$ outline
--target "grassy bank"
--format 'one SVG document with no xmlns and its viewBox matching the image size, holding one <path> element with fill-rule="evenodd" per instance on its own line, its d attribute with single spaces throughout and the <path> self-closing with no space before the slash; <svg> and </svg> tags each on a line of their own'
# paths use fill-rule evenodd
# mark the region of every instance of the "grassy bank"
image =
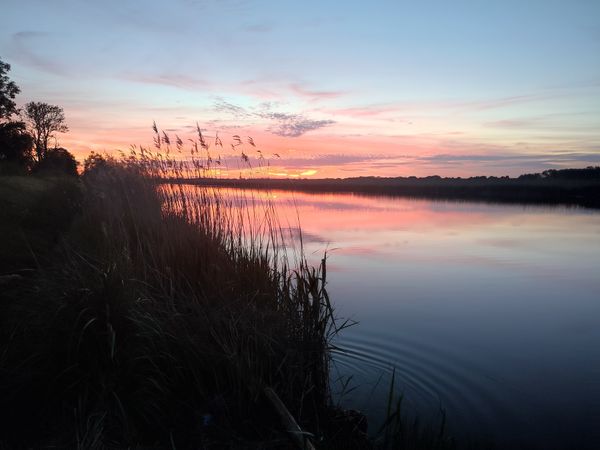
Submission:
<svg viewBox="0 0 600 450">
<path fill-rule="evenodd" d="M 12 176 L 0 176 L 0 209 L 2 216 L 0 223 L 0 275 L 11 274 L 25 274 L 35 269 L 40 265 L 45 265 L 52 256 L 54 247 L 58 241 L 58 237 L 64 232 L 79 209 L 81 200 L 81 187 L 78 179 L 71 177 L 58 177 Z"/>
<path fill-rule="evenodd" d="M 242 217 L 233 217 L 217 195 L 192 198 L 176 187 L 157 190 L 137 166 L 109 166 L 90 171 L 84 178 L 81 212 L 53 250 L 52 263 L 36 267 L 35 274 L 2 302 L 0 356 L 0 435 L 7 447 L 52 445 L 85 448 L 148 446 L 172 448 L 205 447 L 286 447 L 290 443 L 263 391 L 271 386 L 303 428 L 318 436 L 326 436 L 334 415 L 329 407 L 327 345 L 330 334 L 336 331 L 325 288 L 325 266 L 308 268 L 299 253 L 293 265 L 281 251 L 279 230 L 269 210 L 254 212 L 264 215 L 264 226 L 270 232 L 257 234 Z M 33 180 L 31 190 L 40 189 Z"/>
</svg>

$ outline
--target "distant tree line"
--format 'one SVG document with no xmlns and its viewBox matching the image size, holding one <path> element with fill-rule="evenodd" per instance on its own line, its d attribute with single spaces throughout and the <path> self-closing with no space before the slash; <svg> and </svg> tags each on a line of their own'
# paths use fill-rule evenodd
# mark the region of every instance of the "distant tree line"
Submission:
<svg viewBox="0 0 600 450">
<path fill-rule="evenodd" d="M 600 208 L 600 167 L 589 167 L 582 169 L 553 169 L 534 174 L 526 174 L 516 178 L 489 176 L 477 176 L 468 178 L 431 176 L 421 177 L 377 177 L 373 176 L 338 179 L 269 179 L 265 178 L 241 179 L 211 178 L 188 179 L 174 180 L 181 183 L 249 189 L 277 189 L 310 192 L 351 192 L 355 194 L 450 199 L 529 204 L 533 203 L 578 205 L 587 207 Z"/>
<path fill-rule="evenodd" d="M 63 109 L 59 106 L 34 101 L 28 102 L 22 110 L 16 107 L 15 98 L 20 92 L 19 87 L 9 77 L 10 65 L 0 60 L 0 173 L 29 172 L 56 172 L 77 175 L 77 162 L 72 154 L 67 150 L 58 146 L 56 133 L 63 133 L 68 131 Z M 52 139 L 55 144 L 51 146 Z"/>
<path fill-rule="evenodd" d="M 568 180 L 585 180 L 600 179 L 600 166 L 589 166 L 585 168 L 555 169 L 551 169 L 541 172 L 543 173 L 524 174 L 518 177 L 519 179 L 526 180 L 545 179 Z"/>
</svg>

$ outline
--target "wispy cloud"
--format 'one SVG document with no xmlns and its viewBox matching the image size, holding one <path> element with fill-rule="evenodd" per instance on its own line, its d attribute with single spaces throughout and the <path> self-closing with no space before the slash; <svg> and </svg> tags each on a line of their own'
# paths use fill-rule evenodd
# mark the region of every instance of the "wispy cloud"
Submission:
<svg viewBox="0 0 600 450">
<path fill-rule="evenodd" d="M 234 104 L 227 101 L 222 98 L 218 97 L 213 104 L 213 108 L 216 112 L 225 113 L 234 117 L 235 118 L 245 118 L 253 115 L 244 108 L 240 106 Z"/>
<path fill-rule="evenodd" d="M 516 175 L 529 171 L 539 171 L 554 167 L 572 167 L 600 163 L 600 154 L 588 152 L 549 152 L 533 154 L 523 154 L 506 151 L 502 153 L 481 154 L 453 154 L 443 153 L 424 156 L 405 154 L 388 155 L 374 154 L 370 155 L 360 154 L 353 155 L 341 154 L 326 154 L 285 157 L 275 162 L 286 167 L 301 170 L 309 168 L 320 168 L 333 167 L 342 172 L 353 172 L 363 174 L 380 174 L 385 173 L 391 176 L 406 174 L 410 170 L 409 174 L 438 173 L 443 175 L 448 169 L 458 171 L 457 175 L 466 175 L 461 171 L 465 168 L 478 168 L 476 173 L 484 175 L 494 173 L 507 172 Z"/>
<path fill-rule="evenodd" d="M 370 162 L 383 159 L 392 158 L 396 158 L 395 156 L 373 155 L 362 154 L 358 155 L 336 154 L 319 154 L 315 155 L 286 157 L 281 160 L 281 163 L 287 166 L 300 167 L 306 168 L 310 167 L 341 166 L 351 164 Z"/>
<path fill-rule="evenodd" d="M 332 120 L 312 120 L 298 114 L 274 113 L 269 113 L 261 116 L 275 120 L 276 124 L 268 128 L 269 131 L 276 135 L 287 137 L 298 137 L 308 132 L 334 124 L 336 122 Z"/>
<path fill-rule="evenodd" d="M 457 154 L 440 154 L 428 156 L 418 157 L 419 160 L 440 163 L 465 162 L 513 162 L 517 163 L 530 162 L 541 162 L 545 163 L 554 162 L 600 162 L 600 154 L 596 153 L 572 152 L 551 152 L 549 153 L 544 153 L 528 155 L 522 154 Z"/>
<path fill-rule="evenodd" d="M 310 131 L 316 130 L 334 124 L 336 121 L 325 119 L 317 120 L 309 118 L 302 114 L 297 114 L 275 111 L 272 110 L 274 103 L 268 102 L 262 102 L 258 107 L 253 110 L 248 109 L 232 103 L 222 98 L 217 98 L 213 105 L 213 109 L 218 112 L 227 114 L 237 119 L 246 119 L 250 118 L 266 120 L 269 122 L 266 129 L 269 132 L 275 135 L 286 137 L 298 137 Z"/>
<path fill-rule="evenodd" d="M 512 118 L 486 122 L 482 125 L 488 128 L 493 128 L 513 130 L 522 130 L 537 131 L 544 130 L 550 132 L 562 133 L 569 132 L 591 132 L 597 136 L 598 127 L 593 119 L 594 114 L 579 113 L 575 114 L 549 114 L 542 116 L 538 116 L 518 118 Z"/>
<path fill-rule="evenodd" d="M 39 47 L 37 44 L 41 41 L 46 41 L 55 36 L 51 33 L 35 31 L 21 31 L 13 34 L 11 40 L 12 48 L 10 52 L 13 59 L 24 64 L 55 75 L 65 76 L 68 75 L 68 70 L 62 65 L 58 63 L 56 58 L 52 58 L 45 54 L 34 49 Z"/>
<path fill-rule="evenodd" d="M 204 89 L 212 84 L 206 80 L 183 74 L 172 73 L 154 74 L 156 75 L 148 74 L 141 74 L 127 73 L 121 76 L 123 78 L 130 81 L 148 84 L 162 85 L 189 90 L 195 90 Z"/>
<path fill-rule="evenodd" d="M 558 94 L 531 94 L 527 95 L 523 95 L 511 96 L 496 98 L 473 101 L 461 102 L 455 102 L 449 103 L 449 106 L 461 109 L 474 110 L 479 111 L 484 110 L 504 108 L 512 105 L 538 101 L 556 97 Z"/>
<path fill-rule="evenodd" d="M 506 128 L 513 129 L 530 128 L 539 124 L 539 120 L 530 118 L 528 119 L 506 119 L 494 121 L 486 122 L 483 124 L 485 127 L 496 128 Z"/>
<path fill-rule="evenodd" d="M 319 172 L 324 168 L 333 168 L 340 169 L 346 167 L 366 166 L 368 167 L 375 164 L 380 160 L 384 160 L 388 158 L 393 162 L 393 157 L 388 157 L 378 155 L 356 155 L 330 154 L 291 156 L 284 156 L 278 157 L 270 153 L 264 152 L 260 155 L 250 150 L 247 154 L 250 163 L 253 167 L 257 167 L 267 164 L 272 168 L 281 168 L 281 175 L 295 173 L 305 176 L 309 176 L 314 175 Z M 239 156 L 230 153 L 221 155 L 221 159 L 223 167 L 234 168 L 239 167 L 244 165 Z"/>
<path fill-rule="evenodd" d="M 486 98 L 478 100 L 450 100 L 428 101 L 397 101 L 379 104 L 362 105 L 340 108 L 331 108 L 322 110 L 334 115 L 345 116 L 355 118 L 363 118 L 381 116 L 388 114 L 396 114 L 404 116 L 412 116 L 429 112 L 439 113 L 440 111 L 461 113 L 473 111 L 480 111 L 500 109 L 522 104 L 543 101 L 559 97 L 566 94 L 555 91 L 550 92 L 522 95 L 509 96 L 492 98 Z"/>
</svg>

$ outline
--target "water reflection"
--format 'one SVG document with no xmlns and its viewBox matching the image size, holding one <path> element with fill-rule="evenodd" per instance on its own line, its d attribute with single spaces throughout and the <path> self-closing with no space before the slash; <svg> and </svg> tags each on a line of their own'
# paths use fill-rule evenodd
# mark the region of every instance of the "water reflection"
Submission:
<svg viewBox="0 0 600 450">
<path fill-rule="evenodd" d="M 222 190 L 232 201 L 242 196 L 273 202 L 282 227 L 295 231 L 301 225 L 306 253 L 316 263 L 327 250 L 329 257 L 329 290 L 339 315 L 361 323 L 344 331 L 337 344 L 332 377 L 337 380 L 352 377 L 352 384 L 359 387 L 341 398 L 342 405 L 367 411 L 372 424 L 380 420 L 386 401 L 390 370 L 395 366 L 408 405 L 424 417 L 435 415 L 441 406 L 447 411 L 450 428 L 458 435 L 489 436 L 503 447 L 576 448 L 600 448 L 600 215 L 597 211 L 563 207 L 499 205 L 361 196 L 349 194 L 314 194 L 286 192 L 251 192 Z"/>
</svg>

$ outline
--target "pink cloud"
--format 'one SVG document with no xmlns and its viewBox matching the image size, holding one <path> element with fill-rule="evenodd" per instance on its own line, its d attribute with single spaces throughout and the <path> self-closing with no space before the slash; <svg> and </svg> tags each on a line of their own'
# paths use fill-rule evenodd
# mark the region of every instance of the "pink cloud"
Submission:
<svg viewBox="0 0 600 450">
<path fill-rule="evenodd" d="M 295 83 L 290 86 L 291 91 L 298 96 L 307 98 L 313 100 L 331 99 L 338 98 L 346 94 L 346 92 L 340 91 L 327 91 L 311 90 L 306 88 L 303 84 L 299 83 Z"/>
</svg>

